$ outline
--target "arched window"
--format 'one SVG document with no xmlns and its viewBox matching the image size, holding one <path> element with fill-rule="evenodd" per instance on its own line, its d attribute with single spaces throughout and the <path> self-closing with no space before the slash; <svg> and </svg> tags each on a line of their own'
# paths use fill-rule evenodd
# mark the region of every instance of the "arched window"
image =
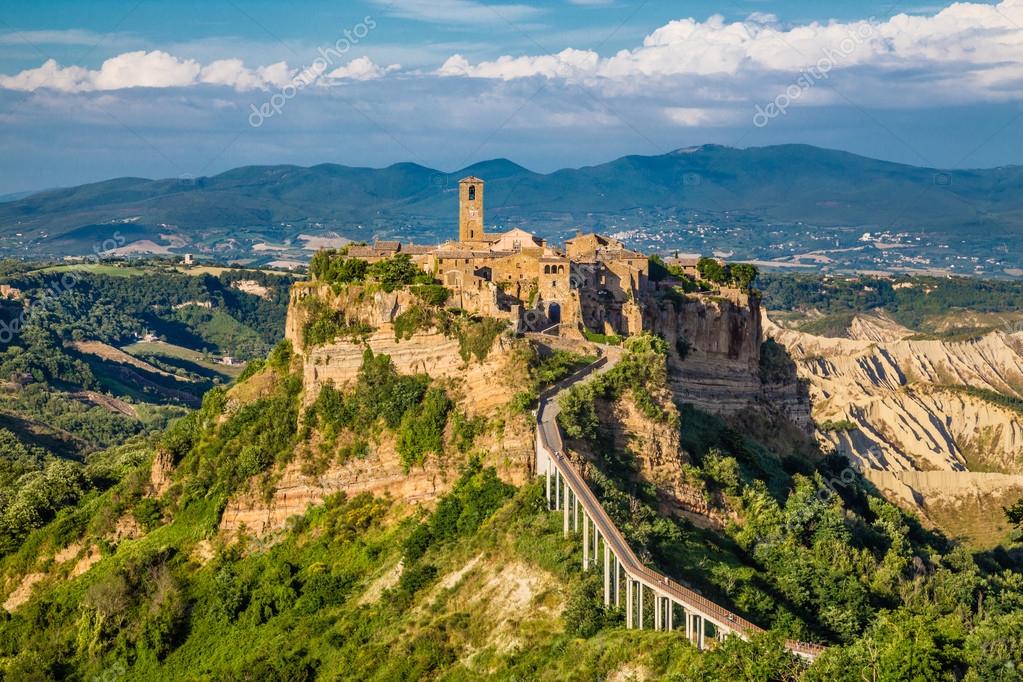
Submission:
<svg viewBox="0 0 1023 682">
<path fill-rule="evenodd" d="M 468 192 L 468 201 L 476 201 L 476 189 L 475 185 L 470 185 Z"/>
<path fill-rule="evenodd" d="M 558 268 L 558 274 L 564 274 L 564 265 L 559 265 Z"/>
<path fill-rule="evenodd" d="M 544 274 L 550 274 L 550 267 L 549 265 L 545 265 L 544 268 Z"/>
</svg>

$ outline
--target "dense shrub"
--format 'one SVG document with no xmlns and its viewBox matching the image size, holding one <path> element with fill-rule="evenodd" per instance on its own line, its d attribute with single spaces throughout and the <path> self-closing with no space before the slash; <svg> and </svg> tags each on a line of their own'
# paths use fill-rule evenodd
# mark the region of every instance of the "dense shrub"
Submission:
<svg viewBox="0 0 1023 682">
<path fill-rule="evenodd" d="M 409 340 L 416 332 L 429 329 L 435 324 L 435 314 L 429 309 L 420 305 L 410 307 L 395 317 L 393 321 L 394 332 L 396 341 Z"/>
<path fill-rule="evenodd" d="M 331 284 L 344 284 L 360 282 L 364 281 L 369 266 L 366 260 L 346 257 L 347 249 L 338 251 L 331 249 L 323 249 L 316 252 L 310 262 L 309 269 L 311 277 L 315 280 Z"/>
<path fill-rule="evenodd" d="M 363 431 L 373 426 L 380 420 L 389 428 L 396 429 L 408 411 L 420 403 L 427 391 L 429 377 L 424 374 L 411 376 L 398 374 L 389 356 L 384 354 L 376 355 L 368 348 L 363 355 L 363 359 L 352 391 L 346 396 L 329 383 L 324 385 L 306 418 L 307 423 L 336 432 L 346 429 Z"/>
<path fill-rule="evenodd" d="M 443 449 L 443 437 L 448 414 L 452 405 L 444 389 L 432 388 L 426 392 L 421 404 L 405 412 L 398 430 L 397 449 L 402 465 L 406 472 L 413 466 L 421 465 L 429 453 L 440 454 Z"/>
<path fill-rule="evenodd" d="M 577 637 L 589 638 L 605 627 L 617 621 L 617 610 L 613 607 L 606 607 L 603 602 L 603 585 L 600 577 L 590 574 L 576 584 L 569 598 L 563 613 L 566 632 Z"/>
<path fill-rule="evenodd" d="M 434 283 L 433 278 L 416 265 L 408 254 L 400 254 L 380 260 L 370 265 L 367 271 L 367 275 L 379 283 L 385 291 L 390 292 L 400 287 L 416 284 L 428 285 Z"/>
<path fill-rule="evenodd" d="M 451 428 L 452 442 L 458 451 L 464 453 L 468 452 L 477 437 L 485 431 L 487 423 L 485 418 L 479 416 L 469 417 L 460 411 L 452 412 L 451 421 Z"/>
<path fill-rule="evenodd" d="M 424 284 L 410 287 L 410 291 L 424 303 L 431 306 L 438 307 L 442 306 L 446 303 L 450 296 L 450 290 L 445 286 L 438 284 Z"/>
<path fill-rule="evenodd" d="M 494 342 L 500 334 L 508 329 L 508 322 L 501 320 L 486 317 L 474 320 L 463 318 L 456 321 L 454 326 L 455 334 L 459 342 L 459 351 L 463 360 L 468 361 L 474 357 L 478 362 L 482 362 L 490 352 Z"/>
<path fill-rule="evenodd" d="M 552 385 L 568 377 L 596 360 L 593 356 L 585 356 L 572 352 L 558 349 L 550 355 L 537 361 L 530 369 L 531 377 L 536 384 L 538 388 Z"/>
<path fill-rule="evenodd" d="M 669 417 L 653 397 L 651 390 L 665 389 L 667 381 L 667 344 L 662 338 L 647 334 L 629 337 L 625 342 L 626 354 L 614 368 L 583 384 L 573 386 L 561 397 L 561 411 L 558 418 L 559 424 L 569 437 L 607 445 L 606 434 L 602 433 L 600 420 L 597 413 L 596 400 L 612 402 L 628 392 L 638 409 L 649 419 L 663 421 Z"/>
<path fill-rule="evenodd" d="M 428 521 L 416 527 L 403 545 L 406 560 L 411 562 L 418 561 L 433 544 L 446 542 L 472 534 L 511 496 L 513 488 L 499 479 L 494 468 L 484 467 L 478 457 L 473 457 L 466 465 L 452 490 L 442 498 Z"/>
<path fill-rule="evenodd" d="M 340 339 L 358 341 L 364 339 L 374 331 L 373 327 L 361 321 L 348 319 L 343 312 L 324 303 L 320 298 L 310 297 L 304 303 L 306 316 L 302 336 L 304 347 L 311 348 Z"/>
</svg>

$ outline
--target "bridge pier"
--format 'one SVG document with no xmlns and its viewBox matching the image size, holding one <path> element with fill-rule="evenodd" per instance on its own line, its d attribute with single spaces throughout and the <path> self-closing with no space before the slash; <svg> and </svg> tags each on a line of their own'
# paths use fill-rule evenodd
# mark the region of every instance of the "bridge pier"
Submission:
<svg viewBox="0 0 1023 682">
<path fill-rule="evenodd" d="M 701 616 L 694 613 L 687 613 L 686 636 L 688 641 L 695 644 L 698 649 L 702 651 L 705 647 L 706 629 L 706 620 Z"/>
<path fill-rule="evenodd" d="M 585 513 L 583 515 L 583 528 L 582 539 L 583 551 L 582 566 L 584 571 L 588 570 L 589 566 L 589 521 Z"/>
<path fill-rule="evenodd" d="M 546 460 L 547 465 L 545 468 L 546 494 L 546 498 L 548 507 L 549 510 L 551 507 L 551 465 L 549 457 Z"/>
<path fill-rule="evenodd" d="M 570 509 L 569 504 L 563 504 L 563 536 L 568 538 L 570 529 L 569 524 L 569 515 Z M 571 489 L 566 488 L 565 494 L 567 499 L 572 496 Z"/>
<path fill-rule="evenodd" d="M 637 585 L 639 590 L 638 609 L 638 621 L 639 619 L 638 629 L 642 630 L 644 626 L 644 611 L 643 607 L 644 587 L 642 583 L 637 581 Z"/>
<path fill-rule="evenodd" d="M 605 607 L 610 605 L 611 598 L 610 565 L 610 552 L 605 538 L 603 564 L 604 590 L 604 603 Z"/>
<path fill-rule="evenodd" d="M 578 495 L 574 495 L 573 508 L 573 520 L 574 532 L 579 532 L 579 502 Z"/>
<path fill-rule="evenodd" d="M 631 629 L 634 627 L 633 604 L 633 580 L 626 574 L 626 625 L 627 629 Z"/>
<path fill-rule="evenodd" d="M 615 604 L 616 608 L 621 606 L 621 572 L 622 570 L 617 555 L 614 558 L 614 578 Z"/>
</svg>

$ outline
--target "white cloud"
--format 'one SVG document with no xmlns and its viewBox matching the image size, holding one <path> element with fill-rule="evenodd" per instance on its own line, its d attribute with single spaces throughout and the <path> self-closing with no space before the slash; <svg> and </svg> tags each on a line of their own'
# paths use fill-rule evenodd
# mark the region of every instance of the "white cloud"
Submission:
<svg viewBox="0 0 1023 682">
<path fill-rule="evenodd" d="M 325 86 L 336 80 L 370 80 L 383 77 L 400 69 L 399 63 L 381 67 L 365 56 L 357 58 L 325 74 L 314 69 L 325 64 L 317 63 L 301 71 L 292 68 L 284 61 L 254 68 L 248 68 L 240 58 L 218 59 L 202 66 L 197 60 L 177 58 L 163 51 L 146 52 L 138 51 L 121 54 L 105 61 L 97 71 L 75 66 L 62 67 L 52 58 L 38 68 L 25 70 L 13 76 L 0 76 L 0 88 L 22 91 L 51 90 L 70 93 L 118 90 L 139 87 L 157 88 L 182 87 L 203 84 L 225 86 L 239 91 L 278 88 L 300 81 L 305 85 L 315 81 Z"/>
<path fill-rule="evenodd" d="M 829 70 L 868 68 L 887 72 L 914 71 L 968 91 L 998 99 L 1019 96 L 1023 75 L 1023 0 L 1003 0 L 999 4 L 955 3 L 931 16 L 897 15 L 886 21 L 818 22 L 782 28 L 774 15 L 755 13 L 745 21 L 728 23 L 718 14 L 702 22 L 691 18 L 672 21 L 649 34 L 640 46 L 602 59 L 592 52 L 569 50 L 553 55 L 504 57 L 473 64 L 460 55 L 453 56 L 439 69 L 439 74 L 508 80 L 536 76 L 571 79 L 628 82 L 639 77 L 696 76 L 723 79 L 741 74 L 772 72 L 798 72 L 826 64 Z"/>
<path fill-rule="evenodd" d="M 669 107 L 662 110 L 668 122 L 680 127 L 690 127 L 697 128 L 722 126 L 736 123 L 737 119 L 734 111 L 723 109 L 692 107 Z"/>
<path fill-rule="evenodd" d="M 379 66 L 366 56 L 362 56 L 326 74 L 326 78 L 335 79 L 370 80 L 380 78 L 401 68 L 399 64 L 392 64 L 385 67 Z"/>
<path fill-rule="evenodd" d="M 746 103 L 773 99 L 808 69 L 827 67 L 827 72 L 799 101 L 805 105 L 831 105 L 845 88 L 859 100 L 885 106 L 924 106 L 939 102 L 1011 101 L 1023 98 L 1023 0 L 1003 0 L 998 4 L 956 3 L 930 16 L 900 14 L 889 19 L 782 25 L 774 15 L 754 12 L 745 21 L 727 22 L 718 14 L 701 21 L 691 18 L 674 20 L 649 33 L 639 46 L 603 57 L 593 50 L 568 48 L 554 54 L 510 55 L 474 62 L 457 52 L 440 65 L 412 73 L 405 83 L 418 82 L 431 89 L 450 87 L 451 79 L 486 79 L 502 84 L 529 78 L 544 78 L 589 88 L 608 98 L 661 98 L 652 113 L 678 126 L 715 125 L 709 114 Z M 242 91 L 277 89 L 310 74 L 281 61 L 263 66 L 248 67 L 238 52 L 187 59 L 164 51 L 130 51 L 107 60 L 96 70 L 49 61 L 13 75 L 0 75 L 0 89 L 27 91 L 85 92 L 127 89 L 214 85 Z M 478 21 L 490 18 L 527 16 L 539 10 L 523 4 L 485 5 L 478 0 L 395 0 L 392 10 L 425 20 Z M 393 54 L 378 46 L 346 64 L 334 63 L 308 78 L 325 87 L 344 81 L 370 81 L 394 74 L 412 53 Z M 53 37 L 76 41 L 84 36 L 62 35 Z M 436 86 L 434 76 L 444 76 L 444 85 Z M 435 50 L 428 59 L 443 60 Z M 196 55 L 176 47 L 174 53 Z"/>
<path fill-rule="evenodd" d="M 549 78 L 571 78 L 593 73 L 601 60 L 596 52 L 579 50 L 569 48 L 555 55 L 528 56 L 518 57 L 502 56 L 498 60 L 471 65 L 462 55 L 455 55 L 448 59 L 439 69 L 438 74 L 444 76 L 464 76 L 507 80 L 540 75 Z"/>
<path fill-rule="evenodd" d="M 97 72 L 88 72 L 94 90 L 114 90 L 135 87 L 180 87 L 194 83 L 201 70 L 201 65 L 193 60 L 183 60 L 161 51 L 136 51 L 121 54 L 105 61 Z"/>
<path fill-rule="evenodd" d="M 137 87 L 160 88 L 192 86 L 203 83 L 233 87 L 238 90 L 250 90 L 259 88 L 282 87 L 295 77 L 295 73 L 284 61 L 250 70 L 238 59 L 216 60 L 204 66 L 195 60 L 179 58 L 162 51 L 132 51 L 107 59 L 97 71 L 75 66 L 62 67 L 52 58 L 38 68 L 25 70 L 13 76 L 0 76 L 0 88 L 23 91 L 46 89 L 67 92 L 111 91 Z"/>
<path fill-rule="evenodd" d="M 201 69 L 198 79 L 200 83 L 229 86 L 241 91 L 266 88 L 268 86 L 282 87 L 292 80 L 294 76 L 293 72 L 284 61 L 258 68 L 254 70 L 246 67 L 240 59 L 223 59 L 212 62 Z"/>
<path fill-rule="evenodd" d="M 77 66 L 60 67 L 55 60 L 49 59 L 38 68 L 25 70 L 14 76 L 0 76 L 0 87 L 10 90 L 33 91 L 42 88 L 46 88 L 70 92 L 74 92 L 91 89 L 91 74 L 96 73 Z"/>
<path fill-rule="evenodd" d="M 388 14 L 402 18 L 434 23 L 453 24 L 481 24 L 507 22 L 528 18 L 540 12 L 537 8 L 523 4 L 496 4 L 480 2 L 473 0 L 376 0 L 376 4 L 380 5 Z"/>
</svg>

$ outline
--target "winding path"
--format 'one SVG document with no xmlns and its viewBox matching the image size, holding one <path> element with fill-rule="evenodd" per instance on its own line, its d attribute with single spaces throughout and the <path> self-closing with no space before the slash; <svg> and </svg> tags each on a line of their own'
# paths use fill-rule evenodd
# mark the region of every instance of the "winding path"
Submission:
<svg viewBox="0 0 1023 682">
<path fill-rule="evenodd" d="M 602 358 L 541 394 L 537 412 L 536 473 L 545 477 L 547 498 L 550 508 L 562 511 L 564 532 L 577 531 L 582 523 L 583 570 L 603 568 L 605 605 L 622 605 L 622 588 L 625 584 L 626 627 L 644 628 L 644 594 L 650 594 L 653 600 L 653 625 L 656 630 L 674 630 L 676 614 L 680 613 L 686 636 L 700 648 L 704 648 L 709 623 L 718 639 L 735 634 L 745 639 L 763 629 L 643 564 L 638 558 L 579 473 L 565 456 L 563 440 L 557 421 L 559 410 L 558 399 L 565 390 L 588 377 L 608 371 L 621 359 L 622 350 L 604 346 Z M 789 640 L 785 643 L 788 650 L 811 661 L 825 649 L 820 645 Z"/>
</svg>

